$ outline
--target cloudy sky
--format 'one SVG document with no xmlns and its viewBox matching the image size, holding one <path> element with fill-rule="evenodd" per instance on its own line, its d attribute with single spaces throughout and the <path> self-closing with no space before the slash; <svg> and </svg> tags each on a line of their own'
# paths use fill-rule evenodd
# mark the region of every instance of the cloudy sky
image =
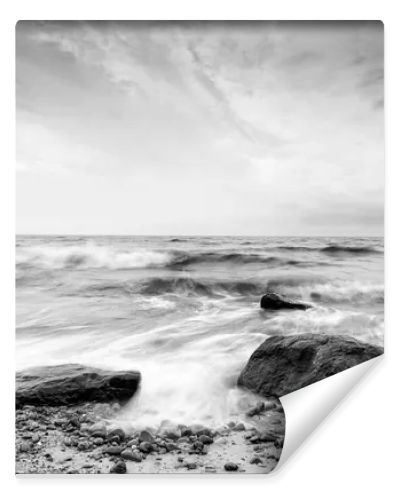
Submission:
<svg viewBox="0 0 400 500">
<path fill-rule="evenodd" d="M 384 166 L 383 103 L 383 26 L 379 23 L 251 23 L 19 22 L 16 29 L 17 160 L 17 233 L 318 235 L 382 235 L 383 228 Z"/>
</svg>

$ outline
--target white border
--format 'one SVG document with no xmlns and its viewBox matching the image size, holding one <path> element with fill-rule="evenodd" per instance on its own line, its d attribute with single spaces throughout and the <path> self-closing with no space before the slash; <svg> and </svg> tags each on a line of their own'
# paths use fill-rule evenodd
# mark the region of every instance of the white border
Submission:
<svg viewBox="0 0 400 500">
<path fill-rule="evenodd" d="M 336 499 L 351 498 L 396 498 L 399 492 L 398 480 L 399 432 L 399 374 L 395 367 L 400 351 L 400 335 L 398 307 L 400 240 L 398 217 L 400 213 L 399 178 L 399 96 L 400 82 L 398 62 L 400 42 L 399 15 L 396 2 L 336 0 L 332 2 L 312 1 L 221 1 L 213 0 L 189 1 L 98 1 L 70 0 L 64 3 L 47 0 L 2 2 L 0 21 L 1 79 L 1 174 L 0 191 L 1 237 L 0 254 L 1 353 L 1 434 L 0 465 L 4 498 L 56 499 L 85 498 L 107 499 L 122 496 L 137 498 L 209 498 L 244 499 L 253 497 L 278 498 Z M 14 389 L 14 209 L 15 205 L 14 186 L 14 26 L 18 19 L 381 19 L 385 23 L 386 61 L 387 174 L 386 179 L 386 354 L 384 360 L 307 442 L 291 461 L 277 473 L 270 476 L 136 476 L 68 477 L 56 478 L 51 476 L 14 478 L 14 413 L 13 409 Z"/>
</svg>

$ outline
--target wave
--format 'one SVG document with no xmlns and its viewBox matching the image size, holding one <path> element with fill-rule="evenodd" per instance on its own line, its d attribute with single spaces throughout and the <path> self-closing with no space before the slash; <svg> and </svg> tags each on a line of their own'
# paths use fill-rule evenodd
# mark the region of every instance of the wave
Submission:
<svg viewBox="0 0 400 500">
<path fill-rule="evenodd" d="M 110 248 L 91 244 L 86 245 L 56 246 L 37 246 L 19 249 L 17 253 L 17 268 L 22 269 L 28 269 L 32 267 L 37 267 L 47 269 L 64 269 L 107 268 L 117 270 L 143 268 L 166 268 L 177 269 L 200 264 L 263 264 L 274 267 L 283 266 L 294 266 L 305 267 L 317 264 L 316 262 L 282 258 L 275 256 L 262 255 L 258 253 L 226 253 L 208 252 L 191 254 L 187 252 L 172 250 L 174 251 L 151 250 L 138 248 L 130 251 Z"/>
<path fill-rule="evenodd" d="M 333 254 L 343 253 L 358 254 L 379 254 L 384 252 L 378 250 L 374 247 L 367 246 L 359 247 L 351 246 L 330 245 L 319 250 L 324 253 Z"/>
<path fill-rule="evenodd" d="M 317 304 L 330 304 L 347 303 L 352 304 L 356 303 L 375 304 L 384 304 L 384 285 L 375 283 L 367 283 L 356 281 L 321 282 L 318 278 L 314 279 L 298 278 L 283 278 L 279 280 L 270 280 L 268 283 L 268 291 L 272 291 L 286 295 L 291 298 L 299 299 L 306 301 L 311 301 Z"/>
<path fill-rule="evenodd" d="M 233 253 L 219 254 L 221 253 L 203 253 L 191 255 L 182 253 L 182 254 L 176 256 L 170 264 L 170 266 L 186 266 L 195 264 L 210 263 L 236 263 L 240 264 L 257 263 L 264 263 L 273 264 L 284 263 L 285 261 L 277 257 L 271 256 L 264 256 L 257 254 Z"/>
<path fill-rule="evenodd" d="M 142 249 L 137 249 L 130 251 L 122 251 L 115 249 L 90 244 L 82 246 L 53 247 L 43 246 L 30 247 L 17 252 L 16 266 L 20 268 L 38 267 L 46 269 L 103 268 L 116 269 L 128 269 L 158 267 L 164 267 L 172 262 L 174 255 L 168 252 L 154 251 Z"/>
<path fill-rule="evenodd" d="M 290 251 L 297 252 L 321 252 L 325 254 L 331 254 L 333 255 L 341 253 L 356 254 L 382 254 L 383 252 L 379 250 L 372 246 L 357 246 L 335 245 L 330 245 L 323 247 L 297 246 L 286 246 L 281 246 L 271 247 L 270 250 L 274 249 Z"/>
<path fill-rule="evenodd" d="M 260 295 L 266 288 L 265 284 L 245 281 L 219 281 L 217 282 L 205 280 L 198 280 L 190 278 L 154 278 L 145 282 L 140 289 L 141 293 L 147 295 L 174 294 L 199 295 L 214 297 L 230 294 L 247 295 Z"/>
</svg>

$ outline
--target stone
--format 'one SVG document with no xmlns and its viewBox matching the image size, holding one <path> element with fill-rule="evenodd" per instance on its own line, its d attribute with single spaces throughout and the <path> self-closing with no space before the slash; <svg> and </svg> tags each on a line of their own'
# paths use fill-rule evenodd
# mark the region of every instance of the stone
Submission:
<svg viewBox="0 0 400 500">
<path fill-rule="evenodd" d="M 106 446 L 108 447 L 104 448 L 103 452 L 112 455 L 120 455 L 120 454 L 124 449 L 123 447 L 119 446 Z"/>
<path fill-rule="evenodd" d="M 89 426 L 88 431 L 93 437 L 105 438 L 107 435 L 107 430 L 105 424 L 101 422 L 97 422 L 91 426 Z"/>
<path fill-rule="evenodd" d="M 383 350 L 380 346 L 369 344 L 348 336 L 316 334 L 299 334 L 284 336 L 271 336 L 260 345 L 252 355 L 239 377 L 238 385 L 266 397 L 271 396 L 280 397 L 297 390 L 382 354 Z"/>
<path fill-rule="evenodd" d="M 131 460 L 137 462 L 142 462 L 142 456 L 139 452 L 135 451 L 132 452 Z"/>
<path fill-rule="evenodd" d="M 178 440 L 181 436 L 181 431 L 178 429 L 173 428 L 169 428 L 164 431 L 163 434 L 166 438 L 173 440 Z"/>
<path fill-rule="evenodd" d="M 249 409 L 246 414 L 248 417 L 252 417 L 258 415 L 264 411 L 265 407 L 264 403 L 262 402 L 258 402 L 255 406 Z"/>
<path fill-rule="evenodd" d="M 206 445 L 212 444 L 214 439 L 209 436 L 203 434 L 198 437 L 199 441 Z"/>
<path fill-rule="evenodd" d="M 152 444 L 148 442 L 144 441 L 139 444 L 139 450 L 147 454 L 151 452 L 152 450 Z"/>
<path fill-rule="evenodd" d="M 118 437 L 119 442 L 123 441 L 125 439 L 126 435 L 124 430 L 120 428 L 113 428 L 115 429 L 111 429 L 108 434 L 108 439 L 110 440 L 113 438 Z"/>
<path fill-rule="evenodd" d="M 184 464 L 187 469 L 192 470 L 196 469 L 197 467 L 197 462 L 193 461 L 186 461 Z"/>
<path fill-rule="evenodd" d="M 87 442 L 83 441 L 81 442 L 79 442 L 77 447 L 79 451 L 83 451 L 88 449 L 89 446 Z"/>
<path fill-rule="evenodd" d="M 284 298 L 282 296 L 275 293 L 270 292 L 262 296 L 260 303 L 260 307 L 267 310 L 271 310 L 292 309 L 304 310 L 308 309 L 312 306 L 307 304 L 291 301 Z"/>
<path fill-rule="evenodd" d="M 174 443 L 173 443 L 167 442 L 169 443 L 165 443 L 165 450 L 169 452 L 179 449 L 179 447 Z"/>
<path fill-rule="evenodd" d="M 245 431 L 246 429 L 245 425 L 241 422 L 239 423 L 237 423 L 233 429 L 235 431 Z"/>
<path fill-rule="evenodd" d="M 232 462 L 227 462 L 229 463 L 225 463 L 224 468 L 225 470 L 230 472 L 233 471 L 237 471 L 238 469 L 238 465 Z"/>
<path fill-rule="evenodd" d="M 104 439 L 100 437 L 96 437 L 93 441 L 93 444 L 96 446 L 100 446 L 104 444 Z"/>
<path fill-rule="evenodd" d="M 28 442 L 24 442 L 20 444 L 18 448 L 18 451 L 22 453 L 27 452 L 29 452 L 31 448 L 31 444 Z"/>
<path fill-rule="evenodd" d="M 150 431 L 146 431 L 148 430 L 144 430 L 140 432 L 139 437 L 139 442 L 145 442 L 152 443 L 154 442 L 154 438 Z"/>
<path fill-rule="evenodd" d="M 122 474 L 127 472 L 127 470 L 125 462 L 121 461 L 119 461 L 113 465 L 110 470 L 110 473 L 118 474 Z"/>
<path fill-rule="evenodd" d="M 50 366 L 27 369 L 16 373 L 16 407 L 19 408 L 26 404 L 39 406 L 44 405 L 50 406 L 71 405 L 91 401 L 103 402 L 117 401 L 125 401 L 131 398 L 139 388 L 140 380 L 140 373 L 136 371 L 120 371 L 116 372 L 92 368 L 77 364 L 67 364 L 63 365 Z"/>
<path fill-rule="evenodd" d="M 38 443 L 40 440 L 40 438 L 38 434 L 33 434 L 31 438 L 31 442 L 34 443 Z"/>
<path fill-rule="evenodd" d="M 127 448 L 120 452 L 121 459 L 122 458 L 126 460 L 133 460 L 134 455 L 132 450 L 128 448 Z"/>
<path fill-rule="evenodd" d="M 250 463 L 251 464 L 260 464 L 262 463 L 262 459 L 260 457 L 256 456 L 255 456 L 251 458 Z"/>
</svg>

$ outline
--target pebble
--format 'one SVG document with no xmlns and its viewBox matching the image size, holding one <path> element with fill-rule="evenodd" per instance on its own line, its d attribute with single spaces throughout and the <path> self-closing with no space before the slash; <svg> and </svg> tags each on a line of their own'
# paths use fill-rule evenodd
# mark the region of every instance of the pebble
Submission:
<svg viewBox="0 0 400 500">
<path fill-rule="evenodd" d="M 38 434 L 33 434 L 31 438 L 31 442 L 34 443 L 38 443 L 40 440 L 40 438 Z"/>
<path fill-rule="evenodd" d="M 139 437 L 139 442 L 145 442 L 150 443 L 154 442 L 154 438 L 152 434 L 148 431 L 146 430 L 144 430 L 140 432 Z"/>
<path fill-rule="evenodd" d="M 139 446 L 139 450 L 145 453 L 150 453 L 152 450 L 152 446 L 150 442 L 144 441 L 142 442 L 141 442 Z"/>
<path fill-rule="evenodd" d="M 245 431 L 246 429 L 245 425 L 241 422 L 239 423 L 237 423 L 233 429 L 236 431 Z"/>
<path fill-rule="evenodd" d="M 274 435 L 271 433 L 267 431 L 261 433 L 259 439 L 263 442 L 275 442 L 276 438 L 276 435 Z"/>
<path fill-rule="evenodd" d="M 214 443 L 213 442 L 213 438 L 204 434 L 203 434 L 198 437 L 199 441 L 206 445 Z"/>
<path fill-rule="evenodd" d="M 265 406 L 263 402 L 258 402 L 254 407 L 250 408 L 246 414 L 247 416 L 252 417 L 259 414 L 263 412 L 265 408 Z"/>
<path fill-rule="evenodd" d="M 224 465 L 224 469 L 227 471 L 237 471 L 238 469 L 238 465 L 232 462 L 229 462 Z"/>
<path fill-rule="evenodd" d="M 164 436 L 169 439 L 175 440 L 179 440 L 177 439 L 181 438 L 181 431 L 177 429 L 166 429 L 168 430 L 164 431 Z"/>
<path fill-rule="evenodd" d="M 134 451 L 132 452 L 132 456 L 131 460 L 132 460 L 136 462 L 142 462 L 142 455 L 138 452 Z"/>
<path fill-rule="evenodd" d="M 127 470 L 125 462 L 121 461 L 119 461 L 113 465 L 110 470 L 110 473 L 118 474 L 122 474 L 127 472 Z"/>
<path fill-rule="evenodd" d="M 106 426 L 102 422 L 98 422 L 89 427 L 89 432 L 93 437 L 97 437 L 104 438 L 107 436 L 107 431 Z"/>
<path fill-rule="evenodd" d="M 110 431 L 108 434 L 109 438 L 118 436 L 119 440 L 122 441 L 125 439 L 126 435 L 123 429 L 119 428 L 115 428 L 111 430 Z"/>
<path fill-rule="evenodd" d="M 256 456 L 252 458 L 251 457 L 250 464 L 258 464 L 262 463 L 262 461 L 260 457 Z"/>
<path fill-rule="evenodd" d="M 30 451 L 31 446 L 30 443 L 26 442 L 24 442 L 19 445 L 19 451 L 22 452 L 26 452 Z"/>
<path fill-rule="evenodd" d="M 134 457 L 133 451 L 130 449 L 127 448 L 120 452 L 121 458 L 122 458 L 126 460 L 133 460 L 133 455 Z"/>
<path fill-rule="evenodd" d="M 171 451 L 179 449 L 179 447 L 174 443 L 166 443 L 165 446 L 165 450 L 169 452 L 171 452 Z"/>
<path fill-rule="evenodd" d="M 104 443 L 104 439 L 101 437 L 97 437 L 93 440 L 93 444 L 97 446 L 99 446 L 103 444 Z"/>
<path fill-rule="evenodd" d="M 105 448 L 104 448 L 103 452 L 112 455 L 118 455 L 122 452 L 124 448 L 120 446 L 109 446 Z"/>
<path fill-rule="evenodd" d="M 193 461 L 187 461 L 183 464 L 185 465 L 187 469 L 192 470 L 197 468 L 197 463 Z"/>
</svg>

